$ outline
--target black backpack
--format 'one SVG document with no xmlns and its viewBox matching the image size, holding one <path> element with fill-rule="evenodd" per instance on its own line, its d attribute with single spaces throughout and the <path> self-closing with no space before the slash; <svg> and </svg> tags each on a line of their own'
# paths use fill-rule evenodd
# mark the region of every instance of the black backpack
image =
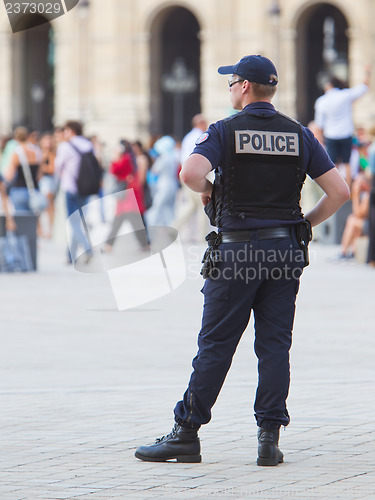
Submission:
<svg viewBox="0 0 375 500">
<path fill-rule="evenodd" d="M 79 195 L 85 197 L 97 194 L 100 190 L 103 172 L 98 160 L 93 152 L 94 151 L 82 152 L 70 142 L 71 145 L 81 157 L 77 180 L 77 189 Z"/>
</svg>

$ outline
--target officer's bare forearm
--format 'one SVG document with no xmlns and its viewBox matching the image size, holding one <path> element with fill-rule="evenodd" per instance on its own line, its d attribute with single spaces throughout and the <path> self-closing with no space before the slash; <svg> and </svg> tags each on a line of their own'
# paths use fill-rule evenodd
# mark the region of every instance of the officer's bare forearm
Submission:
<svg viewBox="0 0 375 500">
<path fill-rule="evenodd" d="M 321 223 L 327 219 L 335 213 L 343 204 L 348 198 L 341 198 L 333 199 L 325 195 L 324 195 L 315 207 L 309 212 L 304 216 L 310 222 L 313 227 Z"/>
<path fill-rule="evenodd" d="M 210 196 L 211 196 L 213 185 L 208 179 L 204 178 L 204 179 L 192 181 L 190 182 L 185 182 L 186 185 L 191 189 L 196 192 Z"/>
<path fill-rule="evenodd" d="M 183 183 L 185 184 L 194 191 L 208 195 L 211 195 L 212 189 L 212 183 L 205 176 L 212 170 L 212 166 L 208 159 L 199 154 L 192 154 L 184 163 L 181 170 L 180 177 Z"/>
<path fill-rule="evenodd" d="M 315 226 L 326 220 L 336 212 L 350 196 L 350 191 L 348 186 L 335 167 L 314 180 L 326 193 L 312 210 L 304 216 L 305 218 L 310 221 L 311 225 Z"/>
</svg>

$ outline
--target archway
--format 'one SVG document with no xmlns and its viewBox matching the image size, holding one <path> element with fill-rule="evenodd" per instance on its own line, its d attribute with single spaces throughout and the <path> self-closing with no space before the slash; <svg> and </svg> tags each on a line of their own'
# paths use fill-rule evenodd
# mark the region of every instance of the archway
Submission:
<svg viewBox="0 0 375 500">
<path fill-rule="evenodd" d="M 179 140 L 191 129 L 191 118 L 200 111 L 200 55 L 199 24 L 196 18 L 188 9 L 176 6 L 167 8 L 157 16 L 152 26 L 150 51 L 151 65 L 151 114 L 150 133 L 155 136 L 166 134 L 172 134 Z"/>
<path fill-rule="evenodd" d="M 324 82 L 328 75 L 334 75 L 347 83 L 349 70 L 348 65 L 348 51 L 349 43 L 347 35 L 348 23 L 343 13 L 336 7 L 328 3 L 320 3 L 310 7 L 301 15 L 297 27 L 297 117 L 305 126 L 314 118 L 314 102 L 323 92 Z"/>
<path fill-rule="evenodd" d="M 45 22 L 39 26 L 14 34 L 12 51 L 13 59 L 12 77 L 13 81 L 13 126 L 22 124 L 31 129 L 42 131 L 51 130 L 53 124 L 54 102 L 54 31 L 49 23 Z"/>
</svg>

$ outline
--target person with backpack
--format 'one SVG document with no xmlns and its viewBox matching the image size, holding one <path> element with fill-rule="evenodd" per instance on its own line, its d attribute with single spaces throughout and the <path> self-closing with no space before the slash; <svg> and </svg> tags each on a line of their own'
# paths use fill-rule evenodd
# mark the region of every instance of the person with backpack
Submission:
<svg viewBox="0 0 375 500">
<path fill-rule="evenodd" d="M 83 130 L 81 122 L 70 120 L 65 123 L 63 130 L 64 132 L 64 141 L 59 144 L 57 151 L 55 162 L 55 171 L 60 183 L 60 189 L 65 193 L 67 214 L 68 218 L 88 203 L 89 196 L 97 193 L 100 188 L 100 179 L 98 182 L 96 170 L 101 168 L 94 155 L 94 149 L 91 141 L 83 136 Z M 70 254 L 67 261 L 74 264 L 77 258 L 77 251 L 80 246 L 84 248 L 86 262 L 90 260 L 92 253 L 88 239 L 82 227 L 81 219 L 78 215 L 70 219 L 71 225 L 71 240 L 69 244 Z"/>
</svg>

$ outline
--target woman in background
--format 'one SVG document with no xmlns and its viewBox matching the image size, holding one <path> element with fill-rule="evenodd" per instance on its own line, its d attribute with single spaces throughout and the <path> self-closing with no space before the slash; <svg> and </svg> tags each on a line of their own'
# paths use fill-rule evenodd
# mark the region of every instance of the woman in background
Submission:
<svg viewBox="0 0 375 500">
<path fill-rule="evenodd" d="M 11 213 L 9 199 L 7 193 L 6 184 L 3 178 L 0 173 L 0 197 L 2 208 L 4 214 L 5 220 L 5 225 L 6 231 L 13 232 L 16 230 L 16 224 L 14 219 Z"/>
<path fill-rule="evenodd" d="M 179 162 L 176 152 L 176 142 L 171 136 L 164 136 L 154 143 L 154 149 L 158 155 L 152 167 L 152 172 L 157 175 L 157 180 L 155 188 L 155 192 L 151 208 L 147 213 L 147 222 L 149 227 L 154 226 L 167 226 L 171 224 L 174 219 L 176 194 L 180 186 L 178 178 Z"/>
<path fill-rule="evenodd" d="M 40 191 L 45 195 L 48 201 L 47 213 L 49 225 L 46 237 L 51 239 L 55 214 L 55 207 L 54 205 L 57 186 L 54 174 L 55 170 L 55 164 L 56 151 L 54 139 L 52 134 L 47 133 L 42 136 L 40 142 L 40 146 L 42 153 L 42 158 L 40 171 L 39 186 Z"/>
<path fill-rule="evenodd" d="M 4 173 L 4 178 L 8 184 L 11 184 L 9 195 L 16 212 L 19 211 L 30 211 L 29 198 L 29 194 L 21 162 L 21 157 L 25 158 L 30 168 L 32 179 L 35 189 L 38 189 L 38 179 L 42 157 L 40 149 L 34 145 L 27 142 L 28 136 L 28 132 L 26 128 L 22 127 L 17 127 L 14 132 L 14 138 L 19 143 L 11 157 L 10 162 Z"/>
<path fill-rule="evenodd" d="M 111 229 L 106 239 L 105 251 L 110 252 L 115 244 L 117 235 L 123 223 L 127 220 L 131 224 L 136 237 L 142 249 L 149 249 L 149 243 L 143 217 L 145 210 L 142 185 L 140 181 L 136 167 L 135 156 L 129 142 L 123 139 L 120 143 L 120 149 L 118 155 L 112 162 L 108 171 L 116 178 L 117 188 L 116 186 L 117 197 L 115 211 Z"/>
</svg>

